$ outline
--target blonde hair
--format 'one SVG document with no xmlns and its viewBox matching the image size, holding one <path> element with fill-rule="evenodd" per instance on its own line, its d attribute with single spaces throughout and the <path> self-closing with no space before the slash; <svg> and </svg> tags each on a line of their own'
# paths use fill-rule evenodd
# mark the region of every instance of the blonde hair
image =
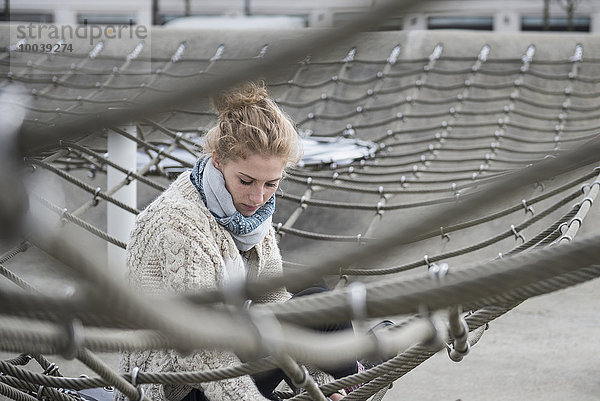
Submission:
<svg viewBox="0 0 600 401">
<path fill-rule="evenodd" d="M 207 132 L 203 148 L 203 153 L 210 154 L 214 151 L 224 161 L 236 159 L 244 159 L 253 154 L 279 157 L 286 162 L 286 166 L 296 164 L 302 156 L 301 141 L 291 121 L 269 96 L 264 84 L 249 83 L 213 97 L 213 105 L 218 113 L 218 125 Z"/>
</svg>

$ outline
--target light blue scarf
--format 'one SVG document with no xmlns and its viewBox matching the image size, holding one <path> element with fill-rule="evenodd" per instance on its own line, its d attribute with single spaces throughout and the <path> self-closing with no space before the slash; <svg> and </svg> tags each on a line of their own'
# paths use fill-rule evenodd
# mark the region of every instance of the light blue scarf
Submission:
<svg viewBox="0 0 600 401">
<path fill-rule="evenodd" d="M 275 194 L 251 216 L 246 217 L 236 210 L 230 193 L 227 191 L 222 173 L 213 165 L 211 157 L 203 157 L 197 161 L 190 174 L 190 180 L 198 191 L 204 203 L 219 224 L 226 228 L 231 234 L 237 247 L 241 251 L 247 251 L 260 242 L 266 236 L 271 225 L 271 217 L 275 210 Z"/>
</svg>

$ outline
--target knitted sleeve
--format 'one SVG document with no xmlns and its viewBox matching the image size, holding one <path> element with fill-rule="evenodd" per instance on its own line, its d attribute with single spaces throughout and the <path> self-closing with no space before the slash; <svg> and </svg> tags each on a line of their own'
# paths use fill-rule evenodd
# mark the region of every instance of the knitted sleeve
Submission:
<svg viewBox="0 0 600 401">
<path fill-rule="evenodd" d="M 214 287 L 221 279 L 223 261 L 214 240 L 209 239 L 196 229 L 193 233 L 184 233 L 174 230 L 167 230 L 162 235 L 161 244 L 165 254 L 164 277 L 167 291 L 180 292 Z M 164 365 L 167 370 L 182 371 L 210 370 L 233 366 L 240 363 L 239 357 L 230 352 L 211 350 L 200 350 L 189 355 L 184 356 L 174 351 L 169 352 L 169 362 Z M 260 393 L 251 378 L 247 375 L 227 380 L 203 383 L 193 386 L 203 390 L 208 399 L 216 401 L 251 400 L 267 400 Z M 164 386 L 165 398 L 180 399 L 191 389 L 186 386 Z"/>
<path fill-rule="evenodd" d="M 176 293 L 207 288 L 214 288 L 221 278 L 223 261 L 219 251 L 219 246 L 210 234 L 210 229 L 205 227 L 201 221 L 186 222 L 174 215 L 169 225 L 151 236 L 152 240 L 144 244 L 149 247 L 138 253 L 137 260 L 131 259 L 133 279 L 141 289 L 153 290 L 155 286 L 161 286 L 161 292 Z M 240 363 L 239 357 L 230 352 L 207 350 L 200 350 L 184 356 L 173 350 L 150 350 L 141 352 L 122 352 L 120 360 L 120 371 L 129 372 L 135 365 L 145 372 L 165 372 L 202 371 L 234 366 Z M 234 379 L 196 384 L 192 386 L 201 389 L 209 400 L 216 401 L 251 400 L 268 400 L 262 396 L 249 376 L 242 376 Z M 153 401 L 180 400 L 193 388 L 187 385 L 169 385 L 149 384 L 142 386 L 146 396 Z M 124 396 L 118 392 L 115 400 L 125 400 Z"/>
</svg>

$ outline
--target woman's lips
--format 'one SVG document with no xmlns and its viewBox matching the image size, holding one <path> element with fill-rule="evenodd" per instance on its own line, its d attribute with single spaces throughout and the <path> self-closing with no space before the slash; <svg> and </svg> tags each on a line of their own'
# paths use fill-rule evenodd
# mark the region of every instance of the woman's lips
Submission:
<svg viewBox="0 0 600 401">
<path fill-rule="evenodd" d="M 242 207 L 246 210 L 250 212 L 256 211 L 259 207 L 259 205 L 257 206 L 251 206 L 246 204 L 242 204 Z"/>
</svg>

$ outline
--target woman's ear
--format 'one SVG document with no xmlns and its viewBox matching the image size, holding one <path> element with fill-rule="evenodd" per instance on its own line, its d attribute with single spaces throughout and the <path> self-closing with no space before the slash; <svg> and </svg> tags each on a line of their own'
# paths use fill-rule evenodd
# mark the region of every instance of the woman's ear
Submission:
<svg viewBox="0 0 600 401">
<path fill-rule="evenodd" d="M 214 149 L 212 152 L 212 162 L 215 168 L 217 168 L 220 172 L 221 170 L 221 162 L 216 151 Z"/>
</svg>

